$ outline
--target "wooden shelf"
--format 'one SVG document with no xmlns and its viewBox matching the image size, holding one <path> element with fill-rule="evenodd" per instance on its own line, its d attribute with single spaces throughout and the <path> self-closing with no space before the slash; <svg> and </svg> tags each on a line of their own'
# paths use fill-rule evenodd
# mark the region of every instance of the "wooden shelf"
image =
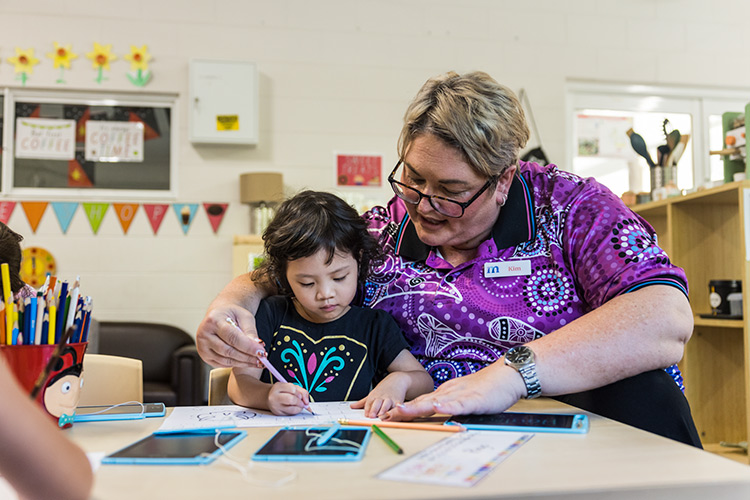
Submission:
<svg viewBox="0 0 750 500">
<path fill-rule="evenodd" d="M 685 382 L 686 392 L 699 433 L 706 449 L 743 463 L 749 463 L 747 454 L 740 450 L 722 447 L 717 443 L 748 441 L 750 436 L 750 328 L 747 321 L 740 319 L 701 318 L 698 314 L 710 312 L 708 284 L 710 280 L 721 279 L 742 280 L 745 285 L 743 292 L 743 316 L 750 319 L 750 296 L 747 291 L 750 286 L 750 263 L 746 259 L 745 229 L 750 222 L 745 220 L 744 189 L 750 189 L 750 181 L 738 181 L 682 196 L 635 206 L 633 210 L 647 220 L 657 232 L 659 245 L 665 249 L 673 262 L 684 269 L 688 279 L 691 306 L 694 314 L 694 332 L 686 347 L 680 366 Z"/>
</svg>

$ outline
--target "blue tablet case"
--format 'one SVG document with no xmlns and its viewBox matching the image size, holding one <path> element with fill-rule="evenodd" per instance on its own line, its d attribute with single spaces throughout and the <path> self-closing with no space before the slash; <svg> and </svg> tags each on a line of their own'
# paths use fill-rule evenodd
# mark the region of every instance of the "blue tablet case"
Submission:
<svg viewBox="0 0 750 500">
<path fill-rule="evenodd" d="M 79 411 L 89 408 L 95 408 L 83 406 L 77 408 L 74 417 L 74 422 L 110 421 L 113 420 L 129 420 L 142 419 L 148 417 L 163 417 L 166 413 L 166 408 L 164 404 L 160 404 L 159 411 L 152 411 L 144 412 L 139 405 L 127 405 L 127 411 L 120 413 L 110 413 L 106 412 L 100 413 L 79 413 Z M 104 409 L 108 407 L 100 405 L 94 407 Z M 154 403 L 147 403 L 148 407 L 153 407 Z"/>
<path fill-rule="evenodd" d="M 316 444 L 317 440 L 324 436 L 330 428 L 324 427 L 285 427 L 280 429 L 252 456 L 252 460 L 261 461 L 358 461 L 362 459 L 371 435 L 370 427 L 353 427 L 347 426 L 339 428 L 321 447 Z"/>
<path fill-rule="evenodd" d="M 224 452 L 215 444 L 216 432 L 213 428 L 198 431 L 166 433 L 155 433 L 107 456 L 102 459 L 102 464 L 133 464 L 156 465 L 199 465 L 211 463 Z M 219 442 L 224 450 L 231 448 L 248 434 L 242 430 L 222 430 L 219 435 Z"/>
<path fill-rule="evenodd" d="M 452 416 L 444 425 L 459 425 L 471 430 L 485 430 L 496 431 L 566 433 L 585 434 L 589 429 L 589 420 L 586 414 L 559 414 L 525 413 L 504 412 L 499 414 L 483 415 L 474 415 Z"/>
</svg>

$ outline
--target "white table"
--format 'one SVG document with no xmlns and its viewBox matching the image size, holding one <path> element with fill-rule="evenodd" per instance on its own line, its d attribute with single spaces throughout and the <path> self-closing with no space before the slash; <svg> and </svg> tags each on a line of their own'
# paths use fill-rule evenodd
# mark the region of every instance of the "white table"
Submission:
<svg viewBox="0 0 750 500">
<path fill-rule="evenodd" d="M 265 481 L 274 475 L 270 467 L 296 471 L 297 478 L 285 486 L 266 486 L 245 481 L 237 470 L 219 462 L 206 466 L 152 466 L 102 465 L 96 473 L 94 498 L 105 500 L 138 500 L 154 498 L 185 499 L 297 499 L 301 500 L 385 498 L 390 500 L 407 499 L 475 498 L 650 499 L 709 500 L 750 498 L 750 467 L 598 416 L 591 415 L 591 429 L 587 435 L 537 434 L 473 488 L 455 488 L 378 480 L 376 474 L 449 435 L 439 432 L 387 429 L 389 435 L 405 449 L 405 455 L 397 455 L 380 440 L 373 436 L 361 463 L 295 463 L 271 464 L 253 461 L 252 476 Z M 67 434 L 88 452 L 112 452 L 151 433 L 160 426 L 162 418 L 151 418 L 143 420 L 77 423 Z M 249 436 L 231 449 L 231 454 L 245 461 L 275 432 L 275 428 L 247 429 Z M 513 411 L 578 411 L 553 400 L 542 399 L 517 403 Z"/>
</svg>

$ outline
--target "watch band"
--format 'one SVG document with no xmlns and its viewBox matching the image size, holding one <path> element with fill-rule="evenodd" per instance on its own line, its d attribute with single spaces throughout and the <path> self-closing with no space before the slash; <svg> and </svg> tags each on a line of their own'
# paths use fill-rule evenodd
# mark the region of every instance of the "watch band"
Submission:
<svg viewBox="0 0 750 500">
<path fill-rule="evenodd" d="M 526 399 L 533 399 L 541 395 L 541 385 L 535 369 L 535 365 L 530 365 L 519 368 L 518 371 L 521 375 L 527 388 L 527 394 Z"/>
</svg>

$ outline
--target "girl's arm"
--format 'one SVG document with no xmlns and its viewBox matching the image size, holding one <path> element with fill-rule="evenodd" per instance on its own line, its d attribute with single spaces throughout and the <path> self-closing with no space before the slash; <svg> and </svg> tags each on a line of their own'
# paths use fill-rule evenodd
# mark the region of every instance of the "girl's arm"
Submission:
<svg viewBox="0 0 750 500">
<path fill-rule="evenodd" d="M 407 399 L 412 399 L 422 394 L 428 393 L 434 389 L 434 383 L 431 377 L 417 360 L 408 350 L 403 349 L 386 370 L 390 373 L 364 398 L 352 404 L 353 409 L 365 409 L 365 416 L 370 418 L 381 417 L 389 410 L 398 404 L 402 403 Z"/>
<path fill-rule="evenodd" d="M 278 383 L 271 384 L 259 381 L 263 369 L 251 368 L 233 368 L 228 384 L 228 394 L 231 400 L 238 405 L 258 409 L 268 410 L 277 415 L 296 415 L 309 406 L 309 395 L 306 390 L 294 384 L 288 383 Z"/>
<path fill-rule="evenodd" d="M 85 499 L 89 497 L 93 482 L 93 473 L 88 459 L 83 451 L 67 439 L 61 430 L 55 426 L 51 418 L 16 384 L 14 375 L 10 371 L 0 354 L 0 427 L 0 475 L 4 476 L 23 498 Z"/>
</svg>

